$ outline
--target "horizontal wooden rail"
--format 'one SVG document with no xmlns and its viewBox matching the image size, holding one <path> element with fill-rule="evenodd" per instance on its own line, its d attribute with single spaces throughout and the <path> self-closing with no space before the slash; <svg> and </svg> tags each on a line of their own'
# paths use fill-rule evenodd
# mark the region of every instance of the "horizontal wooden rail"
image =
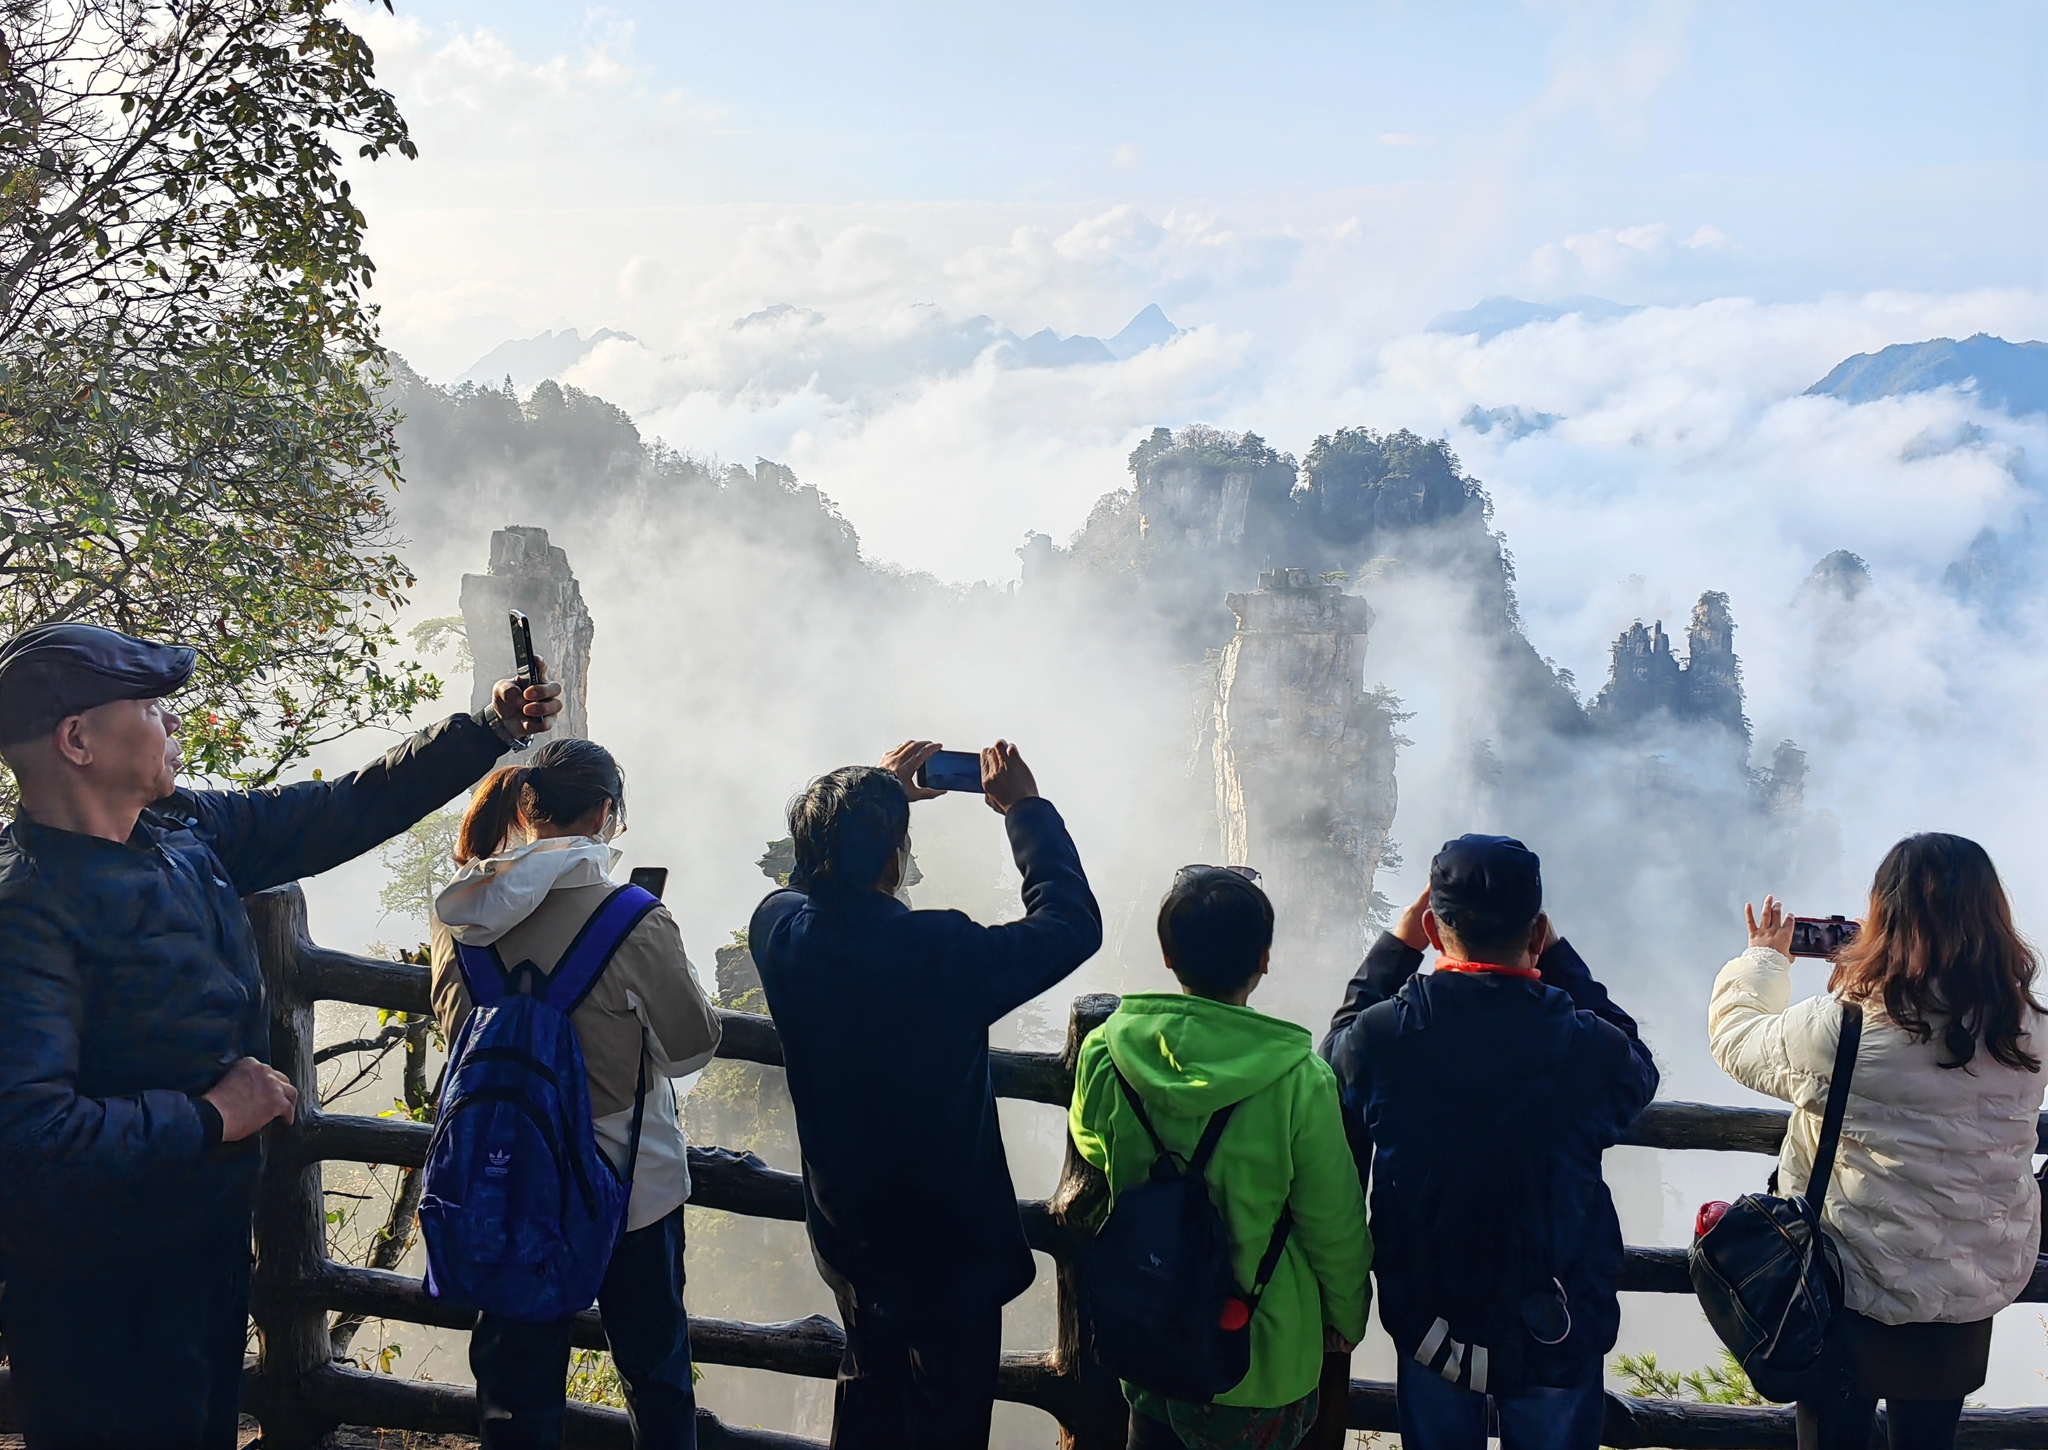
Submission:
<svg viewBox="0 0 2048 1450">
<path fill-rule="evenodd" d="M 368 1372 L 333 1363 L 313 1370 L 302 1378 L 299 1391 L 310 1408 L 328 1422 L 431 1433 L 475 1436 L 479 1420 L 475 1396 L 471 1388 Z M 568 1407 L 564 1438 L 565 1450 L 629 1450 L 634 1440 L 625 1411 L 571 1402 Z M 776 1432 L 727 1425 L 707 1410 L 698 1409 L 697 1442 L 701 1450 L 825 1450 L 820 1443 Z"/>
<path fill-rule="evenodd" d="M 296 965 L 297 989 L 305 998 L 333 1000 L 382 1009 L 424 1014 L 431 1012 L 430 969 L 421 966 L 360 956 L 307 942 L 301 945 Z M 1071 1096 L 1072 1078 L 1058 1053 L 996 1050 L 991 1052 L 991 1082 L 999 1095 L 1066 1108 Z M 772 1020 L 759 1014 L 719 1010 L 724 1035 L 718 1056 L 778 1067 L 783 1063 L 780 1041 Z"/>
<path fill-rule="evenodd" d="M 836 1379 L 845 1347 L 844 1332 L 835 1321 L 820 1315 L 779 1323 L 764 1324 L 693 1316 L 689 1319 L 691 1348 L 695 1361 L 821 1379 Z M 428 1295 L 419 1279 L 401 1274 L 330 1263 L 294 1292 L 305 1302 L 324 1309 L 452 1329 L 470 1329 L 475 1314 Z M 1044 1353 L 1005 1353 L 999 1375 L 999 1394 L 1003 1399 L 1043 1406 L 1058 1399 L 1057 1375 Z M 589 1308 L 575 1318 L 571 1340 L 577 1347 L 600 1350 L 609 1347 L 598 1311 Z"/>
<path fill-rule="evenodd" d="M 311 1112 L 287 1131 L 278 1147 L 292 1162 L 343 1161 L 411 1167 L 423 1165 L 432 1134 L 431 1125 L 404 1120 Z M 783 1221 L 804 1220 L 801 1176 L 769 1167 L 754 1154 L 692 1146 L 687 1149 L 693 1206 Z M 1020 1200 L 1019 1209 L 1029 1246 L 1059 1257 L 1068 1249 L 1043 1200 Z"/>
<path fill-rule="evenodd" d="M 1789 1116 L 1783 1109 L 1669 1101 L 1652 1102 L 1632 1127 L 1624 1144 L 1675 1151 L 1737 1151 L 1776 1154 Z M 307 998 L 322 998 L 386 1009 L 422 1013 L 429 1012 L 429 969 L 411 964 L 377 960 L 307 943 L 300 948 L 297 987 Z M 1066 1108 L 1072 1096 L 1072 1073 L 1059 1053 L 994 1050 L 990 1055 L 992 1085 L 998 1095 Z M 784 1058 L 773 1021 L 763 1015 L 720 1010 L 724 1034 L 718 1056 L 780 1067 Z M 2040 1152 L 2048 1153 L 2048 1113 L 2041 1114 L 2039 1133 Z"/>
</svg>

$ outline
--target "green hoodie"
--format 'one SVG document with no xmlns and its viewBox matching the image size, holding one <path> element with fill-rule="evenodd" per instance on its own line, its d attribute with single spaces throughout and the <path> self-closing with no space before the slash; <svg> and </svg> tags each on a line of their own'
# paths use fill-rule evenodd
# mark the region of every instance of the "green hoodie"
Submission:
<svg viewBox="0 0 2048 1450">
<path fill-rule="evenodd" d="M 1105 1172 L 1114 1194 L 1146 1178 L 1157 1151 L 1115 1082 L 1112 1061 L 1139 1094 L 1167 1148 L 1184 1158 L 1192 1152 L 1211 1113 L 1239 1103 L 1208 1167 L 1208 1189 L 1228 1228 L 1238 1282 L 1248 1289 L 1284 1205 L 1292 1205 L 1295 1223 L 1284 1254 L 1253 1320 L 1251 1366 L 1245 1378 L 1215 1400 L 1218 1405 L 1278 1408 L 1302 1399 L 1319 1383 L 1325 1324 L 1355 1344 L 1366 1332 L 1372 1247 L 1360 1181 L 1343 1128 L 1335 1074 L 1315 1053 L 1307 1029 L 1253 1010 L 1186 994 L 1142 993 L 1125 996 L 1119 1009 L 1082 1044 L 1069 1126 L 1079 1153 Z"/>
</svg>

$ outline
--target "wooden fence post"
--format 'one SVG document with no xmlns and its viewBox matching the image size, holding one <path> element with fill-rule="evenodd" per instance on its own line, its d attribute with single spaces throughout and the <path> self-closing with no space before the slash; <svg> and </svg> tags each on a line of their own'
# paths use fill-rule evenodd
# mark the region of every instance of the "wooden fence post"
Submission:
<svg viewBox="0 0 2048 1450">
<path fill-rule="evenodd" d="M 269 1159 L 260 1185 L 255 1214 L 255 1256 L 251 1307 L 260 1340 L 256 1404 L 266 1450 L 313 1450 L 329 1428 L 312 1409 L 306 1390 L 308 1381 L 332 1361 L 326 1311 L 310 1301 L 305 1289 L 316 1280 L 325 1262 L 324 1202 L 319 1161 L 300 1158 L 298 1139 L 319 1110 L 318 1085 L 314 1061 L 314 1007 L 298 988 L 296 962 L 307 933 L 304 896 L 295 883 L 250 897 L 246 901 L 268 990 L 272 1065 L 287 1075 L 298 1093 L 298 1125 L 290 1131 L 270 1130 L 265 1147 Z"/>
<path fill-rule="evenodd" d="M 1060 1450 L 1122 1450 L 1128 1433 L 1128 1408 L 1117 1380 L 1096 1362 L 1085 1341 L 1087 1287 L 1075 1252 L 1092 1231 L 1094 1218 L 1107 1199 L 1107 1184 L 1102 1174 L 1079 1155 L 1069 1137 L 1061 1178 L 1050 1203 L 1051 1215 L 1069 1242 L 1057 1268 L 1057 1335 L 1053 1364 L 1063 1383 Z M 1074 1000 L 1063 1061 L 1069 1075 L 1076 1069 L 1082 1040 L 1117 1008 L 1120 998 L 1107 994 L 1089 994 Z"/>
</svg>

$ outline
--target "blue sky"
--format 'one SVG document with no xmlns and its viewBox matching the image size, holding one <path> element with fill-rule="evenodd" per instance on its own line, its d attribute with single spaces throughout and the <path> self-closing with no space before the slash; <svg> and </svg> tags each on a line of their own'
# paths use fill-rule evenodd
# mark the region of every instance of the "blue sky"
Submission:
<svg viewBox="0 0 2048 1450">
<path fill-rule="evenodd" d="M 2034 5 L 1343 5 L 1339 6 L 652 4 L 584 8 L 499 2 L 401 6 L 434 30 L 488 31 L 532 59 L 610 52 L 647 99 L 649 129 L 623 143 L 642 160 L 634 194 L 654 204 L 933 202 L 1059 203 L 1109 199 L 1161 204 L 1463 184 L 1488 191 L 1507 230 L 1627 227 L 1649 215 L 1710 221 L 1740 241 L 1745 261 L 1725 279 L 1777 297 L 1845 287 L 2033 285 L 2042 281 L 2042 183 L 2048 154 L 2048 7 Z M 605 163 L 557 181 L 572 192 L 609 187 L 616 173 Z"/>
</svg>

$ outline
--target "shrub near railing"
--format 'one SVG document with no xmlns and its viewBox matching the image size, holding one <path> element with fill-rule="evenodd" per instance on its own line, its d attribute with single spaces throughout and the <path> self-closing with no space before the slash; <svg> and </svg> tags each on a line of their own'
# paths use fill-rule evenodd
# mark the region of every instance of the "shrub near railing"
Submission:
<svg viewBox="0 0 2048 1450">
<path fill-rule="evenodd" d="M 476 1401 L 469 1389 L 368 1372 L 333 1361 L 329 1331 L 330 1312 L 466 1329 L 471 1319 L 426 1295 L 417 1278 L 338 1264 L 327 1258 L 320 1164 L 329 1160 L 409 1166 L 421 1164 L 432 1129 L 426 1123 L 331 1114 L 312 1109 L 272 1144 L 259 1194 L 252 1306 L 261 1348 L 247 1384 L 246 1401 L 262 1421 L 266 1450 L 308 1450 L 337 1423 L 445 1433 L 474 1433 Z M 1100 1203 L 1104 1182 L 1069 1146 L 1058 1185 L 1051 1199 L 1020 1203 L 1028 1240 L 1056 1264 L 1057 1334 L 1050 1353 L 1005 1354 L 999 1378 L 999 1397 L 1037 1407 L 1059 1422 L 1062 1450 L 1121 1450 L 1126 1412 L 1119 1388 L 1083 1351 L 1085 1287 L 1075 1270 L 1076 1235 Z M 248 899 L 270 995 L 272 1060 L 299 1088 L 301 1104 L 315 1103 L 313 1008 L 320 999 L 421 1014 L 430 1010 L 427 968 L 335 952 L 308 941 L 303 895 L 291 885 Z M 1791 1411 L 1609 1396 L 1604 1445 L 1682 1450 L 1768 1450 L 1794 1446 Z M 698 1361 L 827 1379 L 836 1376 L 844 1335 L 829 1318 L 769 1324 L 692 1317 L 691 1346 Z M 1787 1115 L 1781 1110 L 1660 1102 L 1646 1110 L 1626 1141 L 1660 1149 L 1776 1152 Z M 800 1178 L 717 1147 L 690 1148 L 693 1206 L 793 1222 L 804 1217 Z M 997 1094 L 1065 1108 L 1080 1040 L 1114 1010 L 1117 998 L 1095 994 L 1076 999 L 1062 1053 L 992 1052 L 991 1075 Z M 2048 1447 L 2048 1409 L 1965 1412 L 1959 1446 Z M 1682 1249 L 1630 1247 L 1621 1286 L 1631 1292 L 1690 1293 Z M 780 1066 L 780 1043 L 770 1018 L 723 1012 L 722 1057 Z M 572 1403 L 568 1442 L 589 1447 L 625 1447 L 631 1443 L 624 1412 Z M 789 1435 L 730 1426 L 700 1410 L 699 1439 L 705 1450 L 818 1447 Z M 1395 1429 L 1392 1386 L 1353 1380 L 1348 1421 L 1357 1430 Z M 588 1310 L 577 1319 L 573 1341 L 583 1348 L 605 1347 L 599 1316 Z M 2048 1300 L 2048 1274 L 2038 1268 L 2025 1300 Z"/>
</svg>

